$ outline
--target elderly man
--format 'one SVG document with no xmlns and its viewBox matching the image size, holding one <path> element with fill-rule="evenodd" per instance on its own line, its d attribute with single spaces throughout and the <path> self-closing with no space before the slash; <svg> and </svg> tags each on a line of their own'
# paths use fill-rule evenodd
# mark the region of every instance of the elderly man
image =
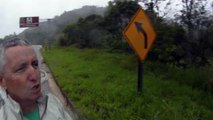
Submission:
<svg viewBox="0 0 213 120">
<path fill-rule="evenodd" d="M 38 59 L 34 50 L 32 46 L 28 42 L 16 37 L 15 38 L 8 40 L 3 41 L 0 45 L 0 120 L 73 120 L 69 115 L 64 109 L 62 105 L 56 97 L 51 94 L 45 95 L 41 93 L 40 72 L 39 66 Z"/>
</svg>

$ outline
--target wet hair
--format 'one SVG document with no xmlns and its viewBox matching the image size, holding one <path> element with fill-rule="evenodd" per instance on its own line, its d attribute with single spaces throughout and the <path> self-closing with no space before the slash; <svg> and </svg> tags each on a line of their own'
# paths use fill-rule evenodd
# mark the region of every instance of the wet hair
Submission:
<svg viewBox="0 0 213 120">
<path fill-rule="evenodd" d="M 4 66 L 6 62 L 5 55 L 5 53 L 6 49 L 11 48 L 9 47 L 22 46 L 31 46 L 31 44 L 27 41 L 23 39 L 21 39 L 17 37 L 13 37 L 9 39 L 2 40 L 0 44 L 0 74 L 1 76 L 4 72 Z"/>
</svg>

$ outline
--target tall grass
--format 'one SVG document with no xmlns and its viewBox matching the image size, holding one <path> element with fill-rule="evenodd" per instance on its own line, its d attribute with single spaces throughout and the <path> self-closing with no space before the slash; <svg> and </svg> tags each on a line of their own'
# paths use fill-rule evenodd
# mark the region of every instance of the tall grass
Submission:
<svg viewBox="0 0 213 120">
<path fill-rule="evenodd" d="M 173 66 L 157 63 L 153 63 L 149 62 L 146 65 L 147 70 L 148 68 L 148 72 L 154 74 L 154 75 L 162 78 L 174 80 L 178 82 L 180 84 L 185 84 L 192 87 L 196 89 L 199 89 L 206 92 L 213 93 L 213 67 L 211 66 L 201 67 L 199 68 L 193 67 L 185 69 L 181 69 Z"/>
<path fill-rule="evenodd" d="M 81 50 L 74 48 L 56 48 L 44 52 L 45 59 L 51 67 L 61 87 L 67 94 L 69 98 L 74 104 L 75 107 L 89 120 L 140 120 L 211 120 L 213 117 L 213 109 L 212 102 L 213 98 L 212 94 L 207 93 L 202 90 L 190 85 L 194 79 L 201 80 L 201 78 L 209 79 L 209 75 L 205 73 L 206 69 L 200 71 L 195 68 L 191 70 L 184 71 L 177 69 L 173 69 L 167 66 L 149 62 L 145 62 L 144 71 L 144 79 L 143 94 L 139 95 L 137 92 L 137 57 L 121 53 L 113 53 L 106 50 L 86 49 Z M 185 79 L 191 81 L 185 83 Z M 198 75 L 200 75 L 200 77 L 192 77 Z"/>
</svg>

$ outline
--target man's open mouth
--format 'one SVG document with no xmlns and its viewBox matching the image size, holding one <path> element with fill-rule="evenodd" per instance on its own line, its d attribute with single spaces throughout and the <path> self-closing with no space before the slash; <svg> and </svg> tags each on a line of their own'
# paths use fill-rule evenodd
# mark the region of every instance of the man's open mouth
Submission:
<svg viewBox="0 0 213 120">
<path fill-rule="evenodd" d="M 33 86 L 32 89 L 38 89 L 40 86 L 40 84 L 37 84 Z"/>
</svg>

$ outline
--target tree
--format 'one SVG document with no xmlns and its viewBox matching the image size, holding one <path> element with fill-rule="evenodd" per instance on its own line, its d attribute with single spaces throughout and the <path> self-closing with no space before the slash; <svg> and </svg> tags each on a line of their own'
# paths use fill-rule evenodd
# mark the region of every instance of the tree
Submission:
<svg viewBox="0 0 213 120">
<path fill-rule="evenodd" d="M 91 15 L 90 15 L 85 18 L 80 18 L 77 23 L 66 26 L 64 30 L 63 31 L 64 35 L 60 36 L 59 43 L 60 44 L 64 46 L 67 46 L 75 44 L 76 45 L 81 48 L 90 47 L 94 47 L 99 48 L 103 46 L 103 43 L 101 38 L 100 37 L 104 36 L 105 33 L 104 32 L 99 26 L 99 23 L 103 20 L 102 16 L 97 15 L 93 14 Z"/>
<path fill-rule="evenodd" d="M 80 46 L 84 48 L 85 47 L 94 47 L 99 48 L 103 46 L 102 43 L 103 45 L 102 39 L 99 38 L 102 36 L 104 36 L 105 33 L 104 32 L 99 26 L 99 23 L 103 21 L 103 17 L 98 15 L 93 14 L 88 16 L 84 19 L 78 21 L 78 23 L 77 23 L 80 28 L 81 32 L 81 38 L 79 44 Z"/>
<path fill-rule="evenodd" d="M 124 49 L 128 48 L 128 43 L 127 45 L 126 40 L 123 39 L 123 35 L 122 33 L 124 29 L 129 22 L 132 17 L 138 9 L 140 6 L 137 1 L 133 1 L 125 0 L 122 1 L 118 0 L 113 0 L 115 1 L 110 1 L 108 6 L 107 9 L 104 20 L 101 24 L 102 27 L 107 30 L 110 37 L 108 37 L 107 42 L 109 46 L 115 49 Z"/>
<path fill-rule="evenodd" d="M 165 18 L 170 12 L 171 8 L 169 6 L 171 5 L 172 1 L 173 0 L 141 0 L 139 1 L 143 4 L 142 5 L 147 12 L 149 16 L 154 21 L 157 16 L 159 17 L 159 16 L 163 18 Z M 162 5 L 164 6 L 162 10 Z"/>
<path fill-rule="evenodd" d="M 183 46 L 185 53 L 185 61 L 188 65 L 193 64 L 197 65 L 198 66 L 202 66 L 208 64 L 208 61 L 206 57 L 206 52 L 209 48 L 211 46 L 207 43 L 209 43 L 209 39 L 207 37 L 208 25 L 209 21 L 206 9 L 205 10 L 205 6 L 207 2 L 206 0 L 182 0 L 182 9 L 180 12 L 181 14 L 177 16 L 177 18 L 184 29 L 185 27 L 186 33 L 186 39 L 185 43 L 188 43 Z"/>
</svg>

